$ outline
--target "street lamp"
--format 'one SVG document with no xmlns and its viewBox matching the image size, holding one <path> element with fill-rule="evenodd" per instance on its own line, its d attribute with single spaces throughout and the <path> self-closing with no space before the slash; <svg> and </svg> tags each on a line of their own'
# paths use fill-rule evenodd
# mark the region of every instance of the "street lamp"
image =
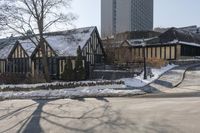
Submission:
<svg viewBox="0 0 200 133">
<path fill-rule="evenodd" d="M 143 56 L 144 66 L 143 64 L 144 68 L 144 80 L 147 79 L 146 68 L 146 51 L 145 49 L 146 45 L 146 41 L 145 43 L 144 38 L 142 43 L 143 51 Z"/>
</svg>

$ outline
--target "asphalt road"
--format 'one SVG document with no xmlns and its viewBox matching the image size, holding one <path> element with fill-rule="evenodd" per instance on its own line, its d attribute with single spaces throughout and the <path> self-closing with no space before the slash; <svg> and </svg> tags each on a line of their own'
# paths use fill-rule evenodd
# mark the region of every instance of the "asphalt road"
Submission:
<svg viewBox="0 0 200 133">
<path fill-rule="evenodd" d="M 70 99 L 54 100 L 49 101 L 43 100 L 38 101 L 32 100 L 16 100 L 0 101 L 0 133 L 38 133 L 42 132 L 51 133 L 199 133 L 200 131 L 200 92 L 200 80 L 200 68 L 197 68 L 186 73 L 186 77 L 183 83 L 179 87 L 174 89 L 176 91 L 171 91 L 170 94 L 160 94 L 152 96 L 148 96 L 127 98 L 104 98 L 78 99 L 74 100 Z"/>
<path fill-rule="evenodd" d="M 52 133 L 141 133 L 200 133 L 200 98 L 149 98 L 148 99 L 142 98 L 119 98 L 97 99 L 62 100 L 48 101 L 17 100 L 5 101 L 0 102 L 0 132 L 8 132 L 12 133 L 16 132 L 35 133 L 43 132 Z"/>
<path fill-rule="evenodd" d="M 185 78 L 183 82 L 179 87 L 183 87 L 194 86 L 200 86 L 200 67 L 196 67 L 186 72 L 186 74 Z"/>
</svg>

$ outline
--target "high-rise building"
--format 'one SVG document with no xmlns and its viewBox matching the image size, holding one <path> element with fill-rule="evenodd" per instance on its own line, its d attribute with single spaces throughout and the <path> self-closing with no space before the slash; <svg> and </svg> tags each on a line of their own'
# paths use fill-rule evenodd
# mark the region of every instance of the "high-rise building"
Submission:
<svg viewBox="0 0 200 133">
<path fill-rule="evenodd" d="M 101 0 L 101 31 L 102 37 L 110 36 L 115 34 L 118 33 L 129 31 L 137 31 L 152 30 L 153 28 L 153 0 Z"/>
</svg>

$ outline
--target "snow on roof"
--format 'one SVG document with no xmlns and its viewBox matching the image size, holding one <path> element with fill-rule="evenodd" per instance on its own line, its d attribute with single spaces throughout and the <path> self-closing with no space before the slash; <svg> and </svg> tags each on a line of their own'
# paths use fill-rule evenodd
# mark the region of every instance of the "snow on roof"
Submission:
<svg viewBox="0 0 200 133">
<path fill-rule="evenodd" d="M 45 37 L 46 40 L 50 46 L 51 46 L 58 56 L 76 56 L 77 53 L 76 52 L 79 45 L 82 49 L 85 46 L 86 42 L 90 39 L 92 31 L 93 32 L 95 28 L 96 27 L 86 27 L 88 28 L 83 28 L 72 30 L 62 32 L 58 32 L 54 34 L 52 33 L 47 34 Z"/>
<path fill-rule="evenodd" d="M 174 39 L 178 39 L 179 41 L 190 42 L 196 43 L 200 43 L 200 35 L 198 34 L 193 33 L 186 30 L 174 28 L 172 28 L 168 30 L 164 33 L 159 36 L 160 40 L 160 42 L 164 43 L 167 42 L 174 40 Z"/>
<path fill-rule="evenodd" d="M 130 45 L 133 46 L 141 46 L 145 43 L 144 42 L 151 40 L 152 39 L 154 39 L 158 37 L 154 37 L 152 38 L 139 39 L 135 39 L 127 40 Z"/>
<path fill-rule="evenodd" d="M 188 42 L 179 41 L 180 45 L 181 44 L 192 46 L 200 47 L 200 44 Z"/>
<path fill-rule="evenodd" d="M 16 42 L 16 38 L 12 37 L 7 38 L 1 39 L 0 40 L 0 59 L 4 59 L 8 58 L 8 57 L 14 46 Z"/>
<path fill-rule="evenodd" d="M 58 56 L 76 56 L 78 47 L 79 45 L 82 49 L 84 47 L 87 42 L 90 38 L 93 31 L 94 31 L 95 27 L 85 27 L 87 28 L 82 28 L 65 31 L 59 32 L 44 33 L 46 34 L 44 35 L 45 39 L 48 43 L 51 46 Z M 11 38 L 0 39 L 0 59 L 5 59 L 10 53 L 13 47 L 17 41 L 18 41 L 26 52 L 27 52 L 28 56 L 31 56 L 37 45 L 38 44 L 35 38 L 32 39 L 32 40 L 37 43 L 34 44 L 30 39 L 22 37 L 9 37 Z"/>
<path fill-rule="evenodd" d="M 30 39 L 26 39 L 26 40 L 18 40 L 21 45 L 28 55 L 30 57 L 35 49 L 35 50 L 36 46 Z M 33 41 L 36 42 L 36 41 Z M 34 39 L 35 40 L 35 39 Z M 36 43 L 37 44 L 37 43 Z"/>
<path fill-rule="evenodd" d="M 11 45 L 10 44 L 14 45 L 16 43 L 16 39 L 18 38 L 10 37 L 8 38 L 0 39 L 0 49 L 7 45 Z"/>
<path fill-rule="evenodd" d="M 200 44 L 191 42 L 180 41 L 176 39 L 173 39 L 175 40 L 163 43 L 158 43 L 155 45 L 159 45 L 164 44 L 162 45 L 169 44 L 178 44 L 176 43 L 180 44 L 187 45 L 191 46 L 200 47 Z M 150 45 L 152 45 L 151 43 Z"/>
<path fill-rule="evenodd" d="M 179 40 L 175 39 L 172 41 L 167 42 L 163 43 L 159 43 L 162 44 L 175 44 L 179 42 Z"/>
<path fill-rule="evenodd" d="M 131 40 L 127 40 L 128 43 L 132 46 L 141 46 L 144 41 L 143 39 L 133 39 Z"/>
<path fill-rule="evenodd" d="M 7 59 L 14 46 L 15 45 L 9 44 L 11 45 L 7 45 L 5 46 L 1 49 L 0 50 L 0 59 Z"/>
</svg>

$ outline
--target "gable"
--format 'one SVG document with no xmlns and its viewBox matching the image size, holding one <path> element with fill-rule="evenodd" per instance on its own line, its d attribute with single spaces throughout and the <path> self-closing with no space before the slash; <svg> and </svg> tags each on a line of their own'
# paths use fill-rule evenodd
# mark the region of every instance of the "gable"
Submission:
<svg viewBox="0 0 200 133">
<path fill-rule="evenodd" d="M 52 57 L 56 56 L 56 55 L 52 48 L 46 43 L 45 44 L 45 50 L 47 53 L 47 57 Z M 33 58 L 39 58 L 44 57 L 42 55 L 41 46 L 40 48 L 39 44 L 35 50 L 35 54 L 34 52 Z"/>
<path fill-rule="evenodd" d="M 83 48 L 82 51 L 83 51 L 83 55 L 86 56 L 88 54 L 92 54 L 103 55 L 104 53 L 103 47 L 98 33 L 96 28 L 92 33 L 90 38 L 86 44 Z"/>
<path fill-rule="evenodd" d="M 28 58 L 29 57 L 22 47 L 22 46 L 17 43 L 16 44 L 14 48 L 10 54 L 9 58 Z"/>
<path fill-rule="evenodd" d="M 33 53 L 36 48 L 36 44 L 38 44 L 36 40 L 34 39 L 33 38 L 34 44 L 30 39 L 27 39 L 23 40 L 18 40 L 18 41 L 29 57 L 31 57 Z"/>
<path fill-rule="evenodd" d="M 130 47 L 130 44 L 126 41 L 125 41 L 120 45 L 123 47 Z"/>
<path fill-rule="evenodd" d="M 58 56 L 66 57 L 71 56 L 73 56 L 71 57 L 77 56 L 77 50 L 80 45 L 81 49 L 87 44 L 88 40 L 90 40 L 92 32 L 94 31 L 95 27 L 85 27 L 87 28 L 82 28 L 69 31 L 64 32 L 57 34 L 55 34 L 47 35 L 45 38 L 48 43 L 52 48 Z"/>
</svg>

